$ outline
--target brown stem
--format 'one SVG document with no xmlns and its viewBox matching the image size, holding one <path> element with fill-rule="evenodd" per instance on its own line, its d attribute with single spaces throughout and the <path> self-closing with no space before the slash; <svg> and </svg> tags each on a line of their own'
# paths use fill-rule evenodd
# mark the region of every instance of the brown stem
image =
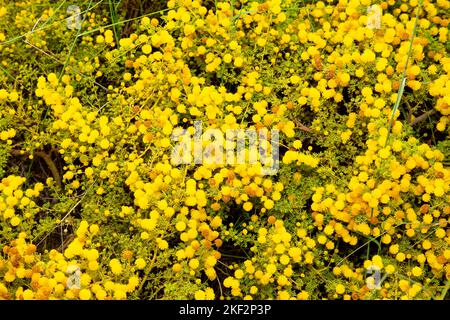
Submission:
<svg viewBox="0 0 450 320">
<path fill-rule="evenodd" d="M 411 123 L 412 116 L 413 112 L 411 107 L 408 101 L 405 101 L 408 108 L 408 117 L 407 119 L 408 123 Z"/>
<path fill-rule="evenodd" d="M 437 111 L 436 112 L 435 108 L 424 113 L 410 122 L 411 126 L 417 125 L 416 124 L 421 122 L 428 118 L 430 116 L 436 113 Z"/>
<path fill-rule="evenodd" d="M 300 121 L 296 120 L 294 121 L 298 128 L 303 131 L 311 133 L 312 131 L 313 133 L 313 130 L 302 124 Z"/>
<path fill-rule="evenodd" d="M 60 190 L 62 186 L 61 177 L 57 168 L 54 162 L 48 154 L 42 151 L 36 151 L 34 154 L 44 160 L 51 172 L 54 179 L 55 179 L 57 185 Z M 27 152 L 22 151 L 22 150 L 13 149 L 9 152 L 11 152 L 11 154 L 16 155 L 28 156 L 31 155 Z"/>
</svg>

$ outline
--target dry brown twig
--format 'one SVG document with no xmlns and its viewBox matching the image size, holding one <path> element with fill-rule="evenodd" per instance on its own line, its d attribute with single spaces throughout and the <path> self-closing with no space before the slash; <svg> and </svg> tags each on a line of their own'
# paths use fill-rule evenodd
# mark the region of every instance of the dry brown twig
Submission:
<svg viewBox="0 0 450 320">
<path fill-rule="evenodd" d="M 294 120 L 295 123 L 298 128 L 303 131 L 311 133 L 314 131 L 308 127 L 304 125 L 298 120 L 296 120 L 298 119 Z"/>
</svg>

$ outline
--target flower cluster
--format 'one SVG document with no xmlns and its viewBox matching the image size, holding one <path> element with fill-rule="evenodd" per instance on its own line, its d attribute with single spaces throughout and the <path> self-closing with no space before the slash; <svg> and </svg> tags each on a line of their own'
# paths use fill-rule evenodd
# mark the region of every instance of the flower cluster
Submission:
<svg viewBox="0 0 450 320">
<path fill-rule="evenodd" d="M 237 1 L 163 0 L 160 11 L 129 19 L 124 23 L 112 23 L 104 6 L 85 7 L 80 31 L 68 29 L 64 15 L 44 0 L 39 17 L 31 8 L 32 0 L 0 6 L 0 55 L 2 63 L 0 98 L 0 299 L 354 299 L 429 299 L 446 296 L 450 277 L 450 171 L 448 164 L 450 108 L 450 59 L 448 50 L 449 0 L 382 1 L 379 28 L 369 27 L 368 7 L 378 4 L 370 0 L 335 0 L 299 3 L 291 0 Z M 217 148 L 231 132 L 236 134 L 222 158 Z M 256 147 L 251 143 L 251 135 L 268 138 Z M 174 159 L 174 150 L 182 144 L 187 150 Z M 236 140 L 245 135 L 243 145 Z"/>
</svg>

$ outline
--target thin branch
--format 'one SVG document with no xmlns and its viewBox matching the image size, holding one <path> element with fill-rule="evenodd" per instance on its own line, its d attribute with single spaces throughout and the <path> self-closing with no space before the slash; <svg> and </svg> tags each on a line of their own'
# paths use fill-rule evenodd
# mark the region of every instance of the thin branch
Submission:
<svg viewBox="0 0 450 320">
<path fill-rule="evenodd" d="M 430 116 L 436 113 L 437 111 L 434 109 L 432 109 L 415 118 L 414 120 L 410 121 L 410 125 L 413 126 L 425 120 Z"/>
<path fill-rule="evenodd" d="M 304 125 L 298 120 L 294 120 L 295 123 L 298 128 L 303 131 L 311 133 L 314 131 L 308 127 Z"/>
<path fill-rule="evenodd" d="M 142 280 L 139 288 L 137 292 L 140 293 L 150 273 L 153 268 L 154 264 L 155 263 L 158 251 L 158 248 L 156 248 L 154 252 L 154 254 L 149 266 Z"/>
<path fill-rule="evenodd" d="M 405 100 L 406 104 L 408 108 L 408 116 L 407 120 L 409 124 L 410 123 L 411 124 L 413 112 L 411 106 L 408 101 L 409 100 Z"/>
</svg>

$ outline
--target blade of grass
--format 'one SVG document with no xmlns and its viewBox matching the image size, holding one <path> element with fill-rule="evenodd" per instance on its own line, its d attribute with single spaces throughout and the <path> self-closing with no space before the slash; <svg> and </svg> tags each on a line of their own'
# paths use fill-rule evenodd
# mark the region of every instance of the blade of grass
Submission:
<svg viewBox="0 0 450 320">
<path fill-rule="evenodd" d="M 80 35 L 81 27 L 77 32 L 77 34 L 74 39 L 70 48 L 62 69 L 59 75 L 58 79 L 60 80 L 62 77 L 64 73 L 65 68 L 66 68 L 71 56 L 76 44 L 78 39 Z M 91 9 L 92 1 L 93 0 L 90 0 L 88 6 L 87 12 Z M 81 24 L 82 26 L 86 18 L 87 14 L 83 17 Z M 101 2 L 103 0 L 99 1 Z"/>
<path fill-rule="evenodd" d="M 54 14 L 48 19 L 45 21 L 43 23 L 41 27 L 45 27 L 49 22 L 53 22 L 53 17 L 56 17 L 58 12 L 61 8 L 67 1 L 68 0 L 64 0 L 55 10 Z"/>
<path fill-rule="evenodd" d="M 17 79 L 9 73 L 7 69 L 3 68 L 0 64 L 0 69 L 3 73 L 9 77 L 14 81 Z"/>
<path fill-rule="evenodd" d="M 399 90 L 397 94 L 397 99 L 392 112 L 390 122 L 389 120 L 388 134 L 385 143 L 385 148 L 387 145 L 389 140 L 390 134 L 396 113 L 400 104 L 404 90 L 406 82 L 406 77 L 407 69 L 410 57 L 411 57 L 413 44 L 417 28 L 419 17 L 420 10 L 421 8 L 422 2 L 420 2 L 419 6 L 418 6 L 414 25 L 411 38 L 410 41 L 406 62 L 402 75 L 401 86 L 400 84 Z"/>
<path fill-rule="evenodd" d="M 21 39 L 38 31 L 40 31 L 49 28 L 53 26 L 53 24 L 58 23 L 65 21 L 66 21 L 66 17 L 62 19 L 53 21 L 53 22 L 47 25 L 43 24 L 44 26 L 37 28 L 33 31 L 30 31 L 20 35 L 16 36 L 3 42 L 0 42 L 0 45 L 7 45 L 15 42 Z M 91 10 L 102 3 L 103 1 L 104 0 L 100 0 L 99 2 L 94 5 L 89 9 L 81 12 L 80 14 L 84 14 Z M 99 30 L 101 28 L 99 28 L 95 30 Z"/>
<path fill-rule="evenodd" d="M 307 12 L 308 20 L 309 20 L 312 31 L 315 32 L 314 23 L 314 22 L 311 16 L 310 15 L 310 11 L 306 4 L 305 4 L 304 0 L 301 0 L 303 4 L 303 5 Z"/>
<path fill-rule="evenodd" d="M 113 0 L 108 0 L 109 5 L 109 9 L 111 21 L 113 25 L 113 30 L 116 42 L 117 43 L 119 43 L 120 36 L 118 26 L 119 26 L 118 22 L 119 22 L 117 15 L 116 7 Z"/>
<path fill-rule="evenodd" d="M 133 21 L 140 19 L 144 17 L 155 15 L 162 13 L 166 11 L 173 10 L 172 9 L 167 9 L 169 8 L 150 13 L 134 18 L 118 21 L 118 22 L 114 24 L 110 24 L 99 27 L 79 34 L 79 36 L 82 36 L 94 33 L 102 29 L 105 29 L 109 27 L 114 27 L 115 24 L 123 24 L 128 22 Z M 178 7 L 174 8 L 175 9 Z"/>
<path fill-rule="evenodd" d="M 77 34 L 74 39 L 70 48 L 67 56 L 58 78 L 60 81 L 62 77 L 69 61 L 76 44 L 77 40 L 78 40 L 81 29 L 81 27 L 77 32 Z M 41 127 L 48 114 L 48 108 L 46 108 L 44 112 L 43 118 L 40 124 Z M 92 8 L 92 4 L 93 0 L 90 0 L 89 3 L 86 13 Z M 83 24 L 86 19 L 87 13 L 83 18 L 81 24 Z M 100 0 L 94 7 L 102 2 L 104 0 Z"/>
</svg>

